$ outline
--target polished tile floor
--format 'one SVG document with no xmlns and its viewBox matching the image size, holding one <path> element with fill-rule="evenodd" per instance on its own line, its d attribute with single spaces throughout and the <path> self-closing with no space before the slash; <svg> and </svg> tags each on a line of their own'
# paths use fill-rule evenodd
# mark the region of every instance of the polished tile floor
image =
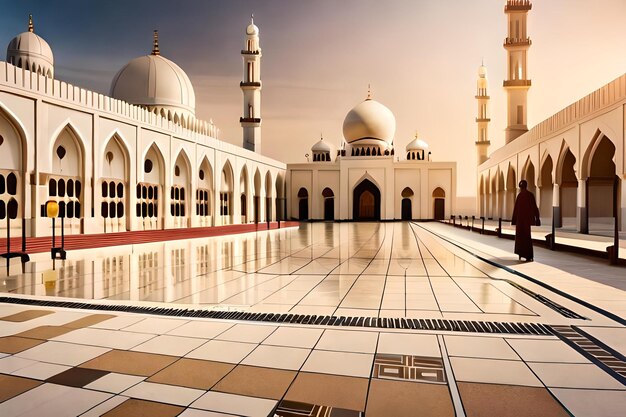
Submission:
<svg viewBox="0 0 626 417">
<path fill-rule="evenodd" d="M 72 253 L 69 260 L 54 264 L 42 257 L 25 266 L 13 263 L 2 282 L 2 295 L 31 298 L 83 298 L 128 304 L 155 305 L 166 302 L 206 308 L 339 315 L 538 323 L 581 332 L 584 350 L 560 335 L 549 336 L 286 324 L 166 317 L 151 315 L 0 303 L 0 416 L 291 416 L 298 415 L 361 416 L 621 416 L 626 406 L 626 365 L 624 361 L 626 330 L 623 325 L 587 307 L 507 271 L 489 265 L 432 234 L 425 225 L 404 223 L 317 224 L 292 229 L 195 241 L 184 241 Z M 539 263 L 510 265 L 563 290 L 584 283 L 593 290 L 592 301 L 625 300 L 624 292 L 573 275 L 553 274 L 552 269 Z M 598 346 L 619 356 L 608 361 L 611 371 L 597 364 Z M 477 251 L 499 255 L 499 249 L 482 240 Z M 584 318 L 568 318 L 552 307 L 555 303 Z"/>
</svg>

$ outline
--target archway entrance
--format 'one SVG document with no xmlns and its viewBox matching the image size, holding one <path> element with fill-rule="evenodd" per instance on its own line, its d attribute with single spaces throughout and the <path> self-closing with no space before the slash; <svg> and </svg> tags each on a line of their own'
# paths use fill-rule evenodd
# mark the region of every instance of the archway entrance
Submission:
<svg viewBox="0 0 626 417">
<path fill-rule="evenodd" d="M 411 220 L 413 216 L 412 215 L 412 198 L 414 194 L 413 190 L 407 186 L 401 193 L 402 200 L 401 203 L 401 220 Z"/>
<path fill-rule="evenodd" d="M 298 192 L 298 198 L 299 202 L 298 206 L 299 208 L 298 219 L 301 220 L 308 220 L 309 216 L 308 215 L 308 192 L 305 188 L 301 188 Z"/>
<path fill-rule="evenodd" d="M 432 196 L 434 200 L 434 220 L 443 220 L 445 217 L 445 192 L 442 188 L 438 187 L 433 191 Z"/>
<path fill-rule="evenodd" d="M 612 230 L 613 222 L 618 220 L 615 211 L 615 205 L 619 188 L 619 179 L 616 175 L 616 166 L 613 160 L 616 149 L 614 145 L 606 136 L 602 135 L 593 148 L 589 165 L 589 176 L 586 181 L 587 189 L 587 223 L 589 232 L 603 233 Z"/>
<path fill-rule="evenodd" d="M 322 195 L 324 202 L 324 220 L 329 221 L 334 220 L 334 192 L 328 187 L 323 190 Z"/>
<path fill-rule="evenodd" d="M 380 211 L 381 195 L 379 189 L 369 180 L 365 179 L 353 190 L 353 220 L 380 220 Z"/>
</svg>

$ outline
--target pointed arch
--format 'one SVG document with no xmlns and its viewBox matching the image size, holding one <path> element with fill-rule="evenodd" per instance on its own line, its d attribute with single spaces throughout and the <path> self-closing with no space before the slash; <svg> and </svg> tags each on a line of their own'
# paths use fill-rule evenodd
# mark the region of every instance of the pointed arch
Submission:
<svg viewBox="0 0 626 417">
<path fill-rule="evenodd" d="M 211 165 L 207 156 L 205 155 L 202 159 L 197 173 L 196 206 L 196 215 L 200 217 L 200 226 L 212 226 L 212 222 L 214 194 L 214 187 L 213 170 Z"/>
<path fill-rule="evenodd" d="M 373 182 L 369 178 L 363 178 L 353 190 L 353 220 L 380 220 L 381 216 L 381 197 L 380 188 Z M 369 175 L 365 174 L 364 177 Z"/>
<path fill-rule="evenodd" d="M 620 182 L 615 161 L 617 148 L 611 139 L 598 129 L 584 155 L 581 170 L 581 175 L 586 181 L 586 219 L 583 219 L 584 229 L 590 232 L 603 232 L 612 230 L 615 221 L 619 224 L 620 202 Z"/>
<path fill-rule="evenodd" d="M 101 161 L 100 196 L 100 215 L 105 223 L 104 232 L 116 232 L 130 230 L 130 222 L 128 198 L 129 198 L 128 186 L 130 179 L 130 155 L 125 142 L 122 138 L 117 128 L 114 133 L 103 143 L 100 160 Z"/>
<path fill-rule="evenodd" d="M 244 164 L 240 172 L 240 207 L 241 223 L 247 223 L 248 219 L 248 200 L 250 195 L 249 190 L 249 178 L 248 169 L 246 164 Z"/>
<path fill-rule="evenodd" d="M 59 126 L 52 136 L 53 140 L 50 141 L 50 149 L 49 153 L 51 160 L 52 171 L 56 174 L 60 175 L 77 176 L 84 177 L 84 166 L 85 148 L 84 141 L 78 130 L 68 118 L 64 123 Z M 57 152 L 61 145 L 65 151 L 63 158 L 59 158 Z M 63 165 L 68 165 L 63 173 Z M 66 164 L 61 164 L 64 159 Z"/>
<path fill-rule="evenodd" d="M 285 196 L 286 192 L 285 187 L 285 182 L 282 173 L 278 171 L 275 182 L 276 194 L 276 216 L 277 220 L 284 220 L 286 211 L 286 201 Z"/>
<path fill-rule="evenodd" d="M 538 184 L 539 182 L 539 203 L 540 217 L 543 219 L 547 219 L 553 216 L 554 185 L 553 174 L 554 168 L 552 158 L 549 154 L 546 154 L 542 161 L 540 168 Z M 545 220 L 544 223 L 548 223 Z"/>
<path fill-rule="evenodd" d="M 268 170 L 265 175 L 265 197 L 266 195 L 265 202 L 265 221 L 271 221 L 273 216 L 273 212 L 272 208 L 274 203 L 272 202 L 274 193 L 273 190 L 273 182 L 271 172 Z"/>
<path fill-rule="evenodd" d="M 233 200 L 234 182 L 234 171 L 231 163 L 227 158 L 224 163 L 221 171 L 220 190 L 219 189 L 220 197 L 220 213 L 222 224 L 231 224 L 233 215 L 232 211 L 233 205 L 232 198 Z"/>
<path fill-rule="evenodd" d="M 24 197 L 26 194 L 25 170 L 27 166 L 27 154 L 28 150 L 26 134 L 24 127 L 19 119 L 1 103 L 0 104 L 0 150 L 0 177 L 2 177 L 2 186 L 3 190 L 0 196 L 0 204 L 4 207 L 11 205 L 17 204 L 17 217 L 22 219 L 25 215 L 25 202 Z M 5 189 L 5 176 L 7 180 L 12 179 L 11 190 Z"/>
</svg>

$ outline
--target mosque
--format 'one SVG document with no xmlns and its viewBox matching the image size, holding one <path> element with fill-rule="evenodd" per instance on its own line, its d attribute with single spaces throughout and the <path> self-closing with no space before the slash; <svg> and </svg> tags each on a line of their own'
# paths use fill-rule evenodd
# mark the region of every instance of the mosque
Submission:
<svg viewBox="0 0 626 417">
<path fill-rule="evenodd" d="M 508 0 L 504 10 L 507 17 L 508 34 L 504 41 L 508 65 L 507 78 L 503 83 L 507 96 L 507 127 L 505 133 L 505 145 L 487 156 L 489 145 L 488 88 L 486 67 L 480 66 L 476 98 L 478 104 L 476 145 L 478 162 L 477 183 L 477 213 L 488 218 L 511 218 L 519 180 L 525 179 L 536 197 L 543 223 L 549 224 L 553 221 L 556 227 L 583 233 L 606 232 L 613 229 L 616 222 L 620 231 L 626 231 L 626 74 L 603 86 L 551 116 L 529 130 L 527 126 L 527 93 L 532 83 L 528 75 L 528 53 L 531 43 L 527 30 L 527 18 L 532 6 L 530 0 Z"/>
<path fill-rule="evenodd" d="M 444 218 L 455 208 L 456 165 L 452 162 L 431 162 L 427 144 L 416 138 L 401 157 L 394 150 L 395 119 L 390 110 L 370 97 L 349 112 L 344 123 L 345 146 L 336 154 L 323 139 L 312 148 L 313 163 L 287 165 L 261 155 L 261 51 L 258 28 L 252 20 L 245 30 L 245 45 L 241 53 L 243 61 L 243 112 L 239 121 L 243 131 L 243 148 L 218 140 L 219 130 L 213 123 L 195 118 L 195 89 L 183 69 L 162 55 L 155 30 L 151 54 L 134 58 L 114 76 L 108 96 L 54 79 L 54 56 L 50 45 L 37 33 L 30 15 L 28 29 L 9 42 L 6 59 L 0 67 L 0 228 L 7 228 L 5 219 L 10 218 L 14 235 L 43 236 L 52 234 L 52 224 L 46 217 L 46 201 L 57 201 L 67 234 L 95 233 L 212 226 L 272 221 L 285 218 L 360 220 Z"/>
</svg>

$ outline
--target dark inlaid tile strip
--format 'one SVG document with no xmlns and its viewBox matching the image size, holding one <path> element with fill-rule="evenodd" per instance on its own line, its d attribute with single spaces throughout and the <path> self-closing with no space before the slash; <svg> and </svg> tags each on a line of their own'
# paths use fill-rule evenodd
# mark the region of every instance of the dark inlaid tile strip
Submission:
<svg viewBox="0 0 626 417">
<path fill-rule="evenodd" d="M 492 322 L 442 319 L 424 319 L 329 316 L 283 313 L 256 313 L 237 311 L 226 311 L 184 308 L 150 307 L 76 302 L 52 301 L 7 297 L 0 297 L 0 303 L 6 303 L 55 307 L 124 312 L 167 316 L 267 322 L 280 324 L 285 323 L 304 325 L 308 324 L 315 325 L 345 327 L 359 327 L 405 329 L 435 331 L 444 331 L 478 333 L 495 333 L 549 336 L 554 334 L 549 325 L 538 323 Z"/>
<path fill-rule="evenodd" d="M 360 417 L 364 416 L 364 413 L 355 410 L 341 409 L 333 407 L 283 400 L 279 404 L 273 415 L 277 417 L 331 417 L 335 416 L 340 417 Z"/>
<path fill-rule="evenodd" d="M 626 356 L 608 346 L 583 330 L 575 326 L 552 326 L 554 333 L 562 340 L 590 360 L 622 384 L 626 386 Z"/>
</svg>

